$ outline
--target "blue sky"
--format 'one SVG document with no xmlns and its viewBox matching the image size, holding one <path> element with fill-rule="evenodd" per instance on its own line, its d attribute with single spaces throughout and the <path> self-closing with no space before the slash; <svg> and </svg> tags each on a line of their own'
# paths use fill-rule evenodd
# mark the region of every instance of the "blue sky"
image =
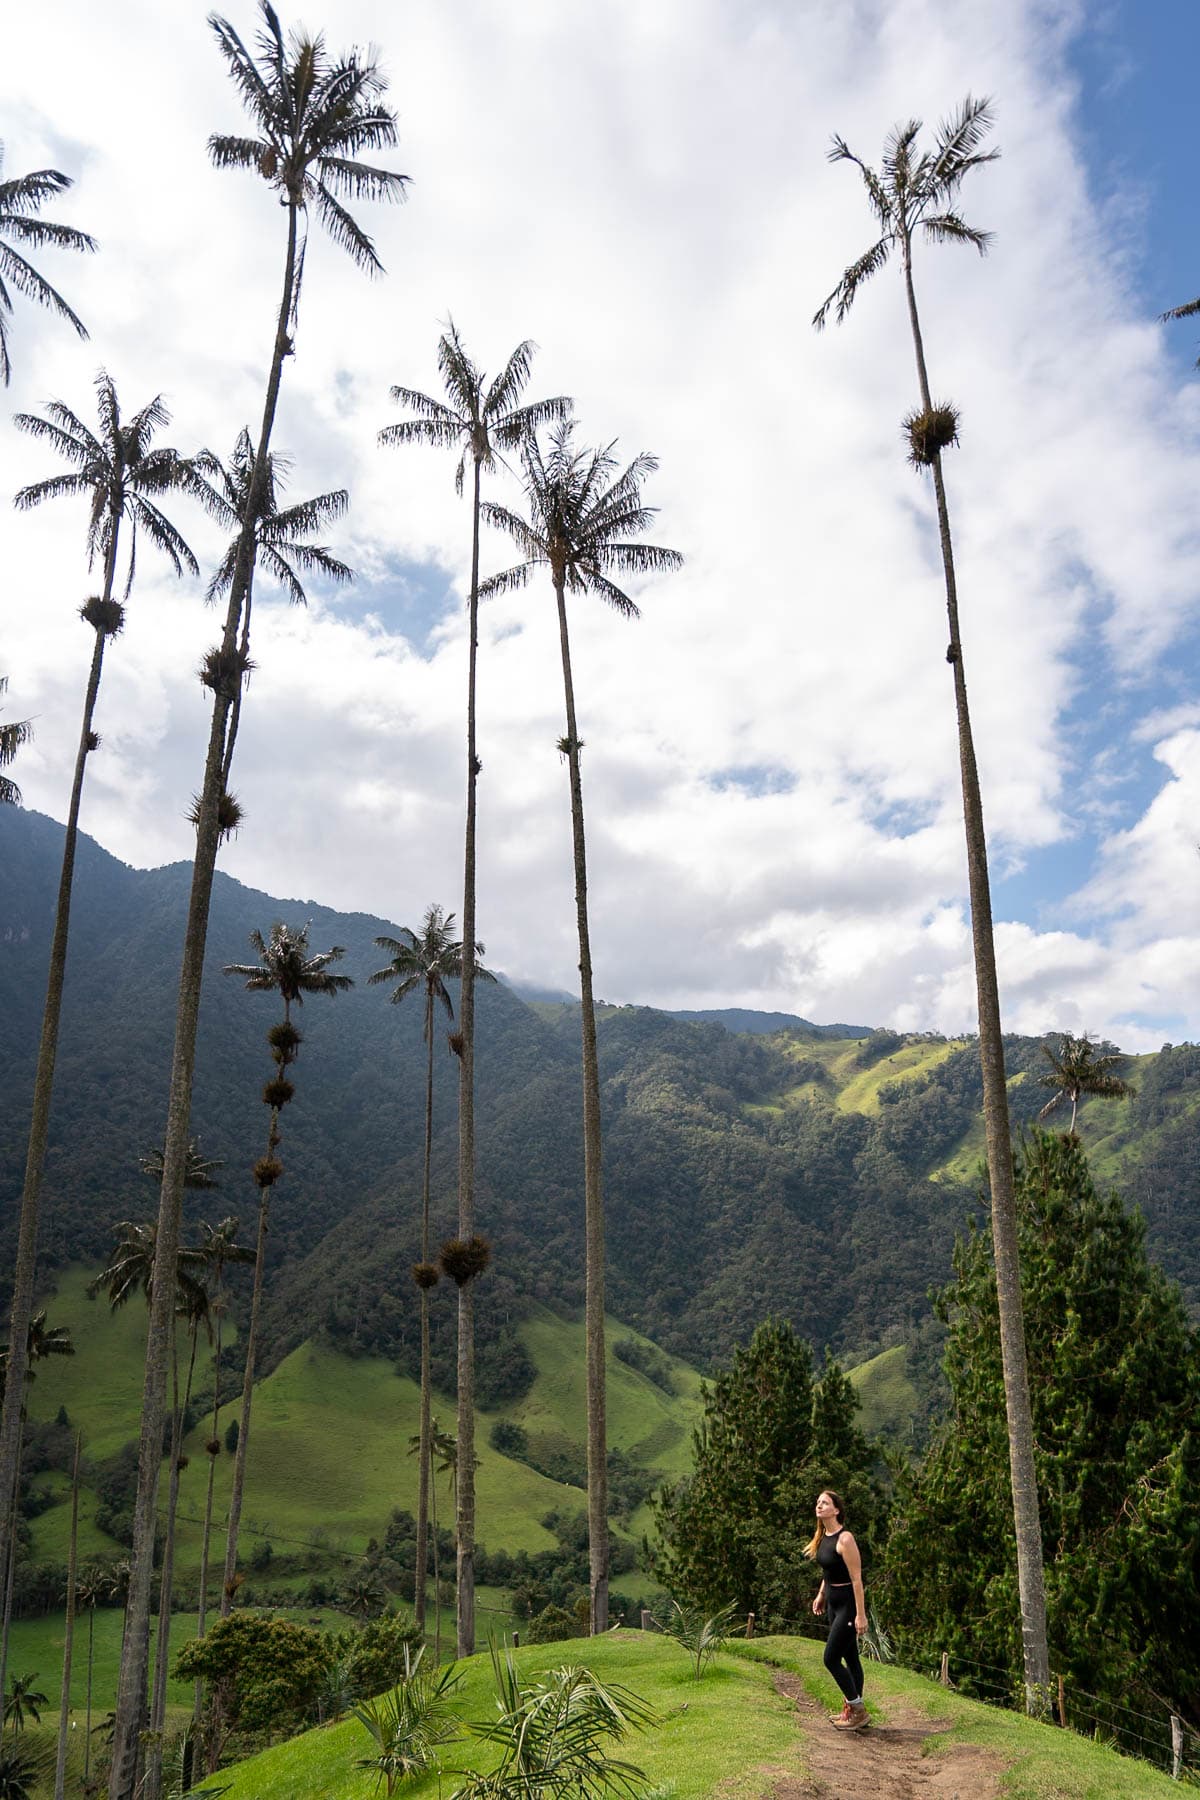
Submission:
<svg viewBox="0 0 1200 1800">
<path fill-rule="evenodd" d="M 1090 1028 L 1137 1048 L 1200 1031 L 1200 641 L 1200 321 L 1160 327 L 1157 313 L 1200 292 L 1190 93 L 1200 56 L 1200 8 L 1072 0 L 614 0 L 412 1 L 401 24 L 386 0 L 331 0 L 322 10 L 331 45 L 379 44 L 401 120 L 394 165 L 414 178 L 406 206 L 364 214 L 389 273 L 370 283 L 316 232 L 276 432 L 297 495 L 348 486 L 352 505 L 332 547 L 361 574 L 356 588 L 291 610 L 262 589 L 235 783 L 248 820 L 223 865 L 251 885 L 408 921 L 460 891 L 467 521 L 449 458 L 377 449 L 393 383 L 437 391 L 436 339 L 450 312 L 487 369 L 528 335 L 539 343 L 532 392 L 573 394 L 584 440 L 657 452 L 655 538 L 685 553 L 683 572 L 638 588 L 639 622 L 582 604 L 571 620 L 586 777 L 596 982 L 606 997 L 683 1007 L 731 1005 L 950 1032 L 971 1027 L 975 1005 L 944 607 L 929 487 L 905 465 L 898 430 L 915 385 L 901 287 L 890 268 L 865 289 L 845 326 L 815 335 L 807 321 L 871 230 L 854 171 L 825 161 L 834 131 L 874 162 L 891 124 L 913 113 L 936 122 L 968 91 L 994 94 L 1000 161 L 972 176 L 963 209 L 996 235 L 989 257 L 922 248 L 918 283 L 935 387 L 963 408 L 962 445 L 948 461 L 968 676 L 991 843 L 1003 1006 L 1013 1029 Z M 102 240 L 94 260 L 48 265 L 93 332 L 87 345 L 23 308 L 14 322 L 13 411 L 60 397 L 86 413 L 97 364 L 110 368 L 127 408 L 162 390 L 179 447 L 226 446 L 261 407 L 261 366 L 277 292 L 280 209 L 260 181 L 208 167 L 207 134 L 241 128 L 238 108 L 194 0 L 124 0 L 121 38 L 88 0 L 53 0 L 60 49 L 53 90 L 43 86 L 44 10 L 14 17 L 0 80 L 9 170 L 64 163 L 78 184 L 55 211 Z M 486 609 L 481 650 L 480 931 L 497 966 L 553 988 L 570 987 L 576 969 L 557 640 L 549 592 L 536 586 Z M 213 630 L 199 593 L 142 558 L 126 631 L 108 661 L 82 823 L 113 852 L 143 867 L 187 856 L 205 707 L 193 673 Z M 11 708 L 38 728 L 18 771 L 29 805 L 62 817 L 80 701 L 81 520 L 65 508 L 6 518 L 1 631 Z M 0 429 L 0 493 L 46 472 L 17 433 Z M 206 568 L 219 546 L 202 518 L 185 525 Z M 484 572 L 509 563 L 508 545 L 484 538 Z M 250 34 L 253 6 L 228 8 Z"/>
</svg>

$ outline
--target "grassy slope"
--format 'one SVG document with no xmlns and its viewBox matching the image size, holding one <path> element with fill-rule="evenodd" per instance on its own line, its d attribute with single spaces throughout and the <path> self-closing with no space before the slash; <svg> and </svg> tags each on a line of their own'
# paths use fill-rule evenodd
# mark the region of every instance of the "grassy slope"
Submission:
<svg viewBox="0 0 1200 1800">
<path fill-rule="evenodd" d="M 618 1753 L 639 1765 L 671 1800 L 757 1800 L 773 1792 L 780 1779 L 804 1777 L 804 1742 L 789 1704 L 775 1693 L 768 1659 L 796 1670 L 822 1701 L 833 1705 L 836 1692 L 821 1666 L 821 1645 L 797 1639 L 766 1640 L 720 1656 L 700 1683 L 693 1681 L 689 1662 L 678 1648 L 660 1638 L 625 1631 L 597 1640 L 524 1648 L 517 1655 L 526 1678 L 569 1661 L 586 1664 L 605 1680 L 624 1684 L 657 1707 L 662 1721 L 655 1729 L 627 1740 Z M 934 1743 L 953 1741 L 982 1745 L 1008 1764 L 1004 1790 L 1011 1800 L 1126 1800 L 1133 1792 L 1148 1799 L 1179 1792 L 1176 1786 L 1148 1766 L 1121 1758 L 1085 1739 L 965 1700 L 924 1678 L 897 1669 L 871 1667 L 871 1704 L 886 1716 L 889 1705 L 902 1705 L 953 1723 Z M 278 1746 L 221 1775 L 232 1782 L 227 1800 L 363 1800 L 375 1790 L 372 1774 L 354 1765 L 371 1747 L 362 1725 L 350 1720 Z M 492 1711 L 491 1671 L 486 1655 L 465 1663 L 455 1711 L 464 1719 L 486 1719 Z M 446 1763 L 455 1768 L 488 1766 L 494 1753 L 474 1739 L 446 1749 Z M 440 1787 L 434 1776 L 405 1788 L 417 1800 L 431 1800 Z M 440 1792 L 448 1791 L 452 1778 L 443 1777 Z"/>
<path fill-rule="evenodd" d="M 819 1064 L 823 1072 L 822 1079 L 807 1079 L 759 1104 L 748 1104 L 745 1109 L 750 1116 L 777 1113 L 817 1098 L 833 1103 L 839 1110 L 875 1115 L 880 1109 L 879 1088 L 886 1083 L 916 1079 L 961 1047 L 961 1041 L 933 1042 L 917 1039 L 905 1043 L 891 1055 L 862 1070 L 856 1062 L 863 1046 L 860 1039 L 809 1039 L 785 1032 L 772 1040 L 787 1057 L 799 1063 Z"/>
<path fill-rule="evenodd" d="M 381 1535 L 394 1506 L 415 1511 L 415 1461 L 407 1452 L 418 1425 L 418 1387 L 380 1358 L 353 1359 L 311 1342 L 296 1350 L 256 1388 L 243 1529 L 249 1546 L 267 1537 L 279 1553 L 315 1544 L 337 1561 L 361 1554 L 369 1537 Z M 585 1421 L 583 1327 L 537 1307 L 521 1329 L 539 1373 L 529 1393 L 515 1408 L 478 1415 L 478 1491 L 479 1538 L 487 1547 L 534 1551 L 553 1548 L 556 1540 L 538 1521 L 552 1510 L 582 1510 L 584 1494 L 491 1449 L 489 1429 L 503 1415 L 525 1425 L 535 1446 L 583 1449 Z M 115 1315 L 86 1298 L 84 1272 L 72 1270 L 60 1280 L 51 1322 L 69 1324 L 79 1350 L 73 1359 L 57 1359 L 41 1368 L 31 1402 L 35 1415 L 52 1418 L 61 1404 L 85 1432 L 85 1453 L 102 1457 L 133 1437 L 140 1403 L 145 1320 L 133 1307 Z M 612 1343 L 637 1334 L 609 1320 L 609 1442 L 652 1468 L 680 1474 L 689 1462 L 691 1426 L 698 1420 L 700 1376 L 683 1362 L 670 1362 L 678 1394 L 673 1398 L 611 1354 Z M 181 1484 L 178 1566 L 185 1576 L 198 1568 L 206 1466 L 207 1421 L 187 1441 L 190 1463 Z M 48 1561 L 65 1559 L 68 1508 L 59 1503 L 33 1521 L 35 1555 Z M 84 1490 L 82 1555 L 112 1558 L 121 1551 L 94 1526 L 95 1496 Z M 223 1454 L 218 1463 L 214 1517 L 224 1519 L 233 1459 Z M 445 1425 L 453 1420 L 453 1400 L 439 1394 L 434 1409 Z M 39 1484 L 66 1499 L 63 1478 L 49 1475 Z M 443 1480 L 438 1499 L 443 1521 L 450 1518 L 450 1497 Z"/>
<path fill-rule="evenodd" d="M 869 1436 L 876 1436 L 886 1427 L 900 1427 L 906 1431 L 918 1409 L 919 1397 L 907 1373 L 907 1352 L 904 1345 L 895 1345 L 849 1370 L 849 1378 L 861 1402 L 861 1410 L 856 1419 L 857 1426 Z"/>
</svg>

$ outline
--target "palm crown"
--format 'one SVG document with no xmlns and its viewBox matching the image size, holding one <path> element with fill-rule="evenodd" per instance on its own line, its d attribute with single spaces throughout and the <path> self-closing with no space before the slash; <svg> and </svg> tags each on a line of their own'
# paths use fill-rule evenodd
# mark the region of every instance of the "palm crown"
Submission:
<svg viewBox="0 0 1200 1800">
<path fill-rule="evenodd" d="M 231 24 L 214 12 L 208 19 L 257 134 L 254 138 L 216 133 L 209 138 L 209 153 L 216 167 L 253 170 L 279 190 L 284 204 L 303 210 L 311 205 L 334 240 L 361 266 L 377 273 L 382 267 L 372 242 L 343 205 L 342 199 L 401 200 L 408 177 L 361 162 L 359 155 L 397 143 L 395 115 L 380 101 L 387 84 L 372 57 L 353 50 L 339 60 L 330 59 L 322 35 L 284 34 L 270 0 L 259 0 L 263 24 L 256 41 L 257 57 L 248 50 Z"/>
<path fill-rule="evenodd" d="M 133 531 L 125 592 L 127 597 L 134 578 L 138 529 L 171 561 L 176 574 L 198 574 L 198 564 L 187 543 L 150 497 L 189 483 L 189 464 L 171 447 L 150 448 L 154 433 L 171 418 L 160 394 L 128 420 L 122 420 L 115 386 L 106 371 L 100 369 L 95 380 L 99 418 L 99 436 L 59 400 L 47 404 L 45 415 L 17 413 L 14 420 L 18 427 L 53 446 L 74 471 L 22 487 L 13 501 L 19 510 L 29 510 L 46 500 L 78 494 L 89 495 L 91 506 L 87 538 L 89 568 L 98 555 L 105 562 L 113 552 L 121 518 L 129 519 Z"/>
<path fill-rule="evenodd" d="M 1045 1118 L 1067 1100 L 1071 1103 L 1071 1131 L 1074 1131 L 1079 1100 L 1088 1094 L 1114 1099 L 1133 1095 L 1135 1089 L 1116 1072 L 1126 1061 L 1120 1052 L 1108 1050 L 1093 1042 L 1086 1032 L 1077 1038 L 1068 1033 L 1062 1034 L 1057 1047 L 1042 1045 L 1042 1052 L 1050 1066 L 1049 1071 L 1039 1077 L 1039 1084 L 1055 1091 L 1039 1113 L 1038 1118 Z"/>
<path fill-rule="evenodd" d="M 14 246 L 11 240 L 38 248 L 48 246 L 85 252 L 96 250 L 95 240 L 82 231 L 37 217 L 44 202 L 73 185 L 70 178 L 56 170 L 46 169 L 0 182 L 0 377 L 7 386 L 12 376 L 8 345 L 9 318 L 13 309 L 13 290 L 56 313 L 73 326 L 81 338 L 87 338 L 87 329 L 66 301 Z M 3 167 L 3 145 L 0 141 L 0 173 Z"/>
<path fill-rule="evenodd" d="M 602 450 L 577 449 L 573 444 L 574 422 L 566 418 L 555 427 L 546 456 L 532 434 L 522 444 L 523 483 L 529 510 L 528 520 L 497 503 L 484 503 L 484 519 L 510 535 L 524 554 L 524 561 L 480 584 L 481 598 L 525 587 L 537 568 L 548 565 L 555 588 L 595 593 L 627 617 L 639 614 L 636 604 L 611 578 L 610 570 L 626 575 L 678 569 L 684 558 L 676 551 L 629 540 L 645 529 L 658 510 L 644 505 L 640 492 L 644 478 L 657 467 L 657 458 L 642 452 L 614 479 L 618 467 L 611 444 Z"/>
<path fill-rule="evenodd" d="M 449 1017 L 453 1019 L 453 1004 L 444 983 L 461 976 L 463 944 L 454 937 L 455 914 L 443 914 L 442 908 L 435 904 L 427 909 L 420 934 L 404 927 L 402 938 L 379 936 L 374 940 L 377 947 L 388 953 L 391 959 L 385 967 L 370 974 L 367 981 L 371 984 L 394 983 L 391 1001 L 397 1004 L 419 988 L 425 988 L 428 1003 L 424 1031 L 427 1038 L 431 1028 L 434 1001 L 440 1002 Z M 496 978 L 476 961 L 475 970 L 477 978 L 492 981 Z M 481 955 L 485 946 L 477 943 L 476 950 Z"/>
<path fill-rule="evenodd" d="M 939 125 L 933 149 L 918 153 L 916 145 L 924 124 L 916 118 L 894 128 L 887 139 L 880 170 L 874 170 L 851 151 L 841 136 L 834 137 L 828 160 L 852 162 L 858 168 L 881 232 L 876 241 L 845 270 L 840 280 L 814 316 L 813 325 L 821 330 L 832 307 L 838 324 L 844 320 L 864 283 L 886 264 L 893 250 L 899 246 L 907 262 L 913 234 L 919 227 L 931 240 L 967 243 L 984 254 L 992 235 L 968 225 L 952 205 L 963 178 L 973 168 L 997 159 L 999 152 L 979 149 L 994 120 L 989 99 L 967 96 L 956 114 Z"/>
<path fill-rule="evenodd" d="M 500 452 L 517 449 L 527 435 L 545 423 L 564 417 L 570 410 L 570 399 L 560 396 L 522 406 L 517 404 L 529 378 L 535 346 L 529 339 L 519 344 L 498 376 L 490 383 L 466 352 L 452 319 L 438 344 L 438 362 L 449 404 L 402 386 L 391 387 L 391 398 L 419 416 L 382 429 L 378 440 L 385 445 L 423 444 L 460 450 L 455 479 L 456 489 L 461 495 L 468 458 L 490 473 L 494 470 Z"/>
<path fill-rule="evenodd" d="M 295 930 L 277 922 L 271 926 L 269 939 L 265 940 L 257 929 L 250 934 L 251 945 L 259 952 L 260 962 L 255 965 L 226 965 L 223 973 L 246 976 L 245 986 L 250 991 L 278 991 L 284 1002 L 285 1018 L 290 1017 L 290 1005 L 302 1003 L 305 993 L 336 994 L 353 986 L 352 978 L 329 973 L 329 965 L 344 956 L 344 948 L 336 946 L 327 951 L 310 955 L 308 937 L 310 925 Z"/>
<path fill-rule="evenodd" d="M 304 536 L 343 516 L 349 503 L 346 489 L 332 491 L 284 508 L 280 503 L 290 459 L 277 453 L 268 453 L 255 516 L 256 555 L 297 605 L 307 603 L 300 572 L 318 571 L 336 583 L 351 581 L 354 572 L 323 545 L 307 541 Z M 206 599 L 215 600 L 232 585 L 241 528 L 250 504 L 257 451 L 247 429 L 242 429 L 227 465 L 209 449 L 194 457 L 191 490 L 214 519 L 235 533 L 206 590 Z"/>
</svg>

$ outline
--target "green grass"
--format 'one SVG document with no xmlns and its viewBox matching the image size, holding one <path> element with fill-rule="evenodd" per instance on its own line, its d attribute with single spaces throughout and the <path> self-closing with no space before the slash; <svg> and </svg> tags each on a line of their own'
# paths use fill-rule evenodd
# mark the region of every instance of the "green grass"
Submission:
<svg viewBox="0 0 1200 1800">
<path fill-rule="evenodd" d="M 799 1772 L 798 1740 L 785 1704 L 775 1695 L 768 1672 L 723 1656 L 700 1685 L 692 1679 L 689 1660 L 675 1645 L 633 1631 L 598 1639 L 522 1648 L 516 1653 L 521 1674 L 529 1677 L 569 1662 L 586 1664 L 605 1680 L 626 1684 L 657 1708 L 664 1720 L 654 1732 L 633 1735 L 615 1753 L 643 1767 L 676 1800 L 701 1800 L 701 1796 L 766 1793 L 767 1786 L 724 1787 L 729 1779 L 740 1779 L 750 1745 L 754 1764 Z M 364 1800 L 375 1791 L 371 1773 L 355 1768 L 355 1759 L 368 1753 L 371 1742 L 363 1726 L 352 1720 L 285 1743 L 221 1775 L 233 1781 L 226 1800 Z M 467 1661 L 455 1709 L 461 1719 L 486 1719 L 494 1710 L 491 1665 L 486 1652 Z M 461 1769 L 490 1766 L 496 1752 L 480 1741 L 464 1738 L 445 1749 L 446 1766 Z M 440 1791 L 436 1775 L 406 1786 L 405 1793 L 428 1800 Z M 440 1792 L 451 1792 L 452 1777 L 442 1776 Z"/>
<path fill-rule="evenodd" d="M 886 1430 L 904 1436 L 919 1408 L 919 1397 L 907 1373 L 907 1351 L 904 1345 L 897 1345 L 856 1366 L 847 1372 L 861 1403 L 861 1410 L 856 1419 L 857 1426 L 869 1436 L 876 1436 Z"/>
<path fill-rule="evenodd" d="M 847 1079 L 838 1094 L 836 1104 L 840 1110 L 875 1115 L 880 1111 L 879 1089 L 887 1083 L 918 1079 L 962 1047 L 962 1041 L 932 1042 L 918 1039 L 904 1042 L 895 1052 L 882 1058 L 869 1068 L 852 1072 L 847 1068 Z M 845 1061 L 852 1065 L 854 1051 Z"/>
<path fill-rule="evenodd" d="M 384 1531 L 393 1508 L 416 1511 L 416 1461 L 407 1451 L 420 1422 L 418 1387 L 381 1358 L 353 1359 L 311 1341 L 295 1351 L 256 1387 L 242 1533 L 247 1552 L 267 1540 L 277 1554 L 311 1555 L 316 1566 L 340 1572 Z M 503 1416 L 524 1425 L 534 1447 L 571 1449 L 582 1468 L 587 1424 L 583 1325 L 538 1307 L 521 1328 L 538 1373 L 529 1392 L 516 1406 L 477 1416 L 478 1540 L 489 1548 L 533 1552 L 554 1548 L 557 1540 L 539 1521 L 552 1511 L 584 1509 L 583 1489 L 555 1481 L 491 1448 L 490 1427 Z M 116 1314 L 86 1297 L 86 1271 L 64 1272 L 50 1305 L 51 1322 L 69 1324 L 78 1347 L 76 1357 L 44 1364 L 31 1395 L 34 1415 L 52 1419 L 61 1405 L 84 1433 L 85 1459 L 107 1455 L 135 1437 L 141 1396 L 145 1311 L 129 1306 Z M 612 1318 L 608 1322 L 608 1428 L 610 1445 L 670 1476 L 689 1467 L 691 1431 L 700 1416 L 699 1373 L 677 1359 L 667 1358 L 677 1391 L 673 1397 L 611 1354 L 613 1343 L 638 1334 Z M 181 1479 L 176 1567 L 183 1579 L 198 1571 L 207 1470 L 208 1420 L 198 1424 L 184 1446 L 191 1460 Z M 53 1473 L 36 1484 L 58 1502 L 32 1521 L 34 1553 L 40 1560 L 65 1562 L 69 1516 L 67 1482 Z M 81 1557 L 111 1560 L 122 1551 L 95 1526 L 96 1494 L 85 1483 L 81 1496 Z M 233 1459 L 224 1453 L 218 1460 L 213 1513 L 219 1534 L 226 1514 Z M 441 1524 L 451 1520 L 451 1497 L 444 1477 L 436 1494 Z M 433 1405 L 444 1426 L 453 1426 L 454 1401 L 439 1393 Z M 641 1509 L 629 1526 L 636 1539 L 647 1522 Z"/>
<path fill-rule="evenodd" d="M 65 1623 L 65 1614 L 12 1621 L 8 1674 L 36 1671 L 40 1678 L 38 1685 L 49 1697 L 51 1707 L 56 1717 L 60 1699 Z M 93 1668 L 93 1715 L 102 1716 L 113 1704 L 118 1678 L 123 1614 L 118 1608 L 96 1608 Z M 86 1699 L 88 1618 L 85 1612 L 77 1616 L 72 1658 L 71 1699 L 73 1708 L 83 1709 Z M 179 1613 L 172 1618 L 172 1643 L 177 1646 L 194 1633 L 194 1621 Z M 168 1681 L 168 1698 L 172 1704 L 191 1705 L 192 1685 Z M 152 1621 L 152 1643 L 156 1624 Z"/>
<path fill-rule="evenodd" d="M 1000 1787 L 1007 1800 L 1148 1800 L 1180 1794 L 1180 1785 L 1147 1763 L 1120 1755 L 1076 1733 L 1032 1721 L 1023 1715 L 969 1700 L 921 1675 L 871 1662 L 867 1664 L 866 1698 L 872 1711 L 886 1716 L 889 1705 L 908 1706 L 934 1720 L 951 1720 L 949 1728 L 927 1742 L 930 1754 L 956 1742 L 986 1749 L 1007 1764 Z M 765 1662 L 799 1673 L 807 1689 L 823 1702 L 835 1702 L 835 1692 L 821 1665 L 822 1645 L 798 1639 L 766 1639 L 734 1647 L 736 1656 Z"/>
<path fill-rule="evenodd" d="M 804 1640 L 778 1638 L 739 1646 L 717 1658 L 701 1683 L 693 1681 L 690 1662 L 676 1646 L 658 1637 L 622 1631 L 603 1638 L 521 1649 L 517 1654 L 521 1673 L 530 1677 L 567 1662 L 584 1663 L 606 1681 L 627 1685 L 660 1712 L 658 1727 L 627 1739 L 616 1753 L 641 1766 L 659 1791 L 675 1800 L 765 1800 L 781 1780 L 805 1776 L 805 1740 L 791 1706 L 773 1690 L 773 1666 L 794 1670 L 823 1704 L 836 1704 L 836 1691 L 821 1665 L 821 1645 Z M 1149 1765 L 1125 1759 L 1082 1737 L 962 1698 L 919 1675 L 871 1664 L 868 1700 L 885 1717 L 889 1707 L 906 1707 L 950 1726 L 929 1741 L 931 1752 L 956 1743 L 980 1746 L 1005 1764 L 1001 1790 L 1009 1800 L 1116 1800 L 1179 1793 L 1178 1787 Z M 369 1736 L 357 1722 L 349 1721 L 285 1742 L 225 1772 L 220 1779 L 232 1781 L 227 1800 L 365 1800 L 374 1791 L 372 1775 L 354 1765 L 370 1748 Z M 490 1659 L 483 1653 L 466 1662 L 454 1710 L 463 1719 L 488 1717 L 493 1707 Z M 466 1737 L 445 1750 L 447 1769 L 488 1766 L 495 1752 Z M 425 1800 L 440 1790 L 433 1775 L 404 1791 Z M 440 1792 L 452 1792 L 453 1775 L 442 1774 Z"/>
</svg>

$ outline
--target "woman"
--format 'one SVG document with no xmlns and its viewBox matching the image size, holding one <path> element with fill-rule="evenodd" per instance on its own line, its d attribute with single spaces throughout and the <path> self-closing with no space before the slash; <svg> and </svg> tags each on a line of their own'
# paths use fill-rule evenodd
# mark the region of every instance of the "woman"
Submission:
<svg viewBox="0 0 1200 1800">
<path fill-rule="evenodd" d="M 868 1630 L 860 1553 L 852 1533 L 844 1527 L 844 1506 L 836 1494 L 826 1489 L 816 1499 L 816 1531 L 804 1554 L 819 1564 L 823 1578 L 811 1608 L 815 1615 L 827 1614 L 828 1634 L 824 1663 L 846 1698 L 841 1714 L 832 1716 L 831 1722 L 840 1729 L 855 1731 L 869 1723 L 863 1696 L 863 1674 L 857 1639 Z"/>
</svg>

